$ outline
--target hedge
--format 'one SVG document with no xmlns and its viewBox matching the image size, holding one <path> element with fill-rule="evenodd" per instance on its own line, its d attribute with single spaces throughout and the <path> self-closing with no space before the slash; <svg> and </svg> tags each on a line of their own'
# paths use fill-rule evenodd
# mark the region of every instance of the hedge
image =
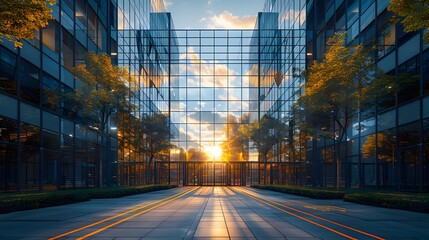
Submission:
<svg viewBox="0 0 429 240">
<path fill-rule="evenodd" d="M 343 189 L 335 190 L 315 188 L 294 186 L 272 185 L 257 185 L 252 187 L 260 189 L 264 189 L 279 192 L 295 195 L 318 199 L 343 199 L 344 201 L 367 205 L 389 208 L 405 210 L 424 213 L 429 213 L 429 195 L 425 194 L 388 192 L 376 192 L 373 190 L 363 190 Z"/>
<path fill-rule="evenodd" d="M 324 189 L 310 188 L 303 187 L 289 186 L 267 185 L 255 185 L 254 188 L 263 189 L 279 192 L 295 195 L 301 196 L 318 199 L 341 199 L 343 198 L 345 193 L 341 191 Z"/>
<path fill-rule="evenodd" d="M 22 193 L 16 194 L 8 193 L 0 195 L 0 213 L 8 213 L 18 211 L 34 209 L 80 202 L 92 199 L 111 198 L 115 198 L 160 190 L 169 189 L 177 186 L 163 185 L 151 185 L 147 186 L 116 187 L 89 189 L 81 189 L 63 190 L 28 193 Z"/>
<path fill-rule="evenodd" d="M 344 201 L 362 204 L 381 207 L 388 208 L 398 209 L 412 211 L 416 212 L 429 213 L 429 197 L 426 195 L 420 196 L 412 194 L 412 195 L 403 194 L 371 193 L 356 193 L 352 194 L 346 194 L 344 197 Z"/>
</svg>

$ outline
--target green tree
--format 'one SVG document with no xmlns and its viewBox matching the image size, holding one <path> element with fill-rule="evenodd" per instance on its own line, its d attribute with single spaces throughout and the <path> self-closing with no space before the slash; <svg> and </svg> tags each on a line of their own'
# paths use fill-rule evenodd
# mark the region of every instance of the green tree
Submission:
<svg viewBox="0 0 429 240">
<path fill-rule="evenodd" d="M 429 0 L 391 0 L 391 3 L 387 10 L 394 12 L 393 13 L 401 18 L 399 20 L 404 26 L 406 32 L 410 32 L 422 30 L 429 30 L 429 4 Z M 423 39 L 427 42 L 429 42 L 429 31 L 427 31 L 424 35 Z"/>
<path fill-rule="evenodd" d="M 228 161 L 232 160 L 233 161 L 244 161 L 248 159 L 248 154 L 249 140 L 247 136 L 240 130 L 240 126 L 244 124 L 248 124 L 248 121 L 245 115 L 240 121 L 234 116 L 230 114 L 227 118 L 227 122 L 224 127 L 225 137 L 226 135 L 226 141 L 221 144 L 221 146 L 223 153 L 223 159 Z"/>
<path fill-rule="evenodd" d="M 326 42 L 330 46 L 321 61 L 315 61 L 307 70 L 304 75 L 307 79 L 305 86 L 305 92 L 300 98 L 297 105 L 294 109 L 297 113 L 297 122 L 302 130 L 309 136 L 316 137 L 323 137 L 332 141 L 333 144 L 332 155 L 336 164 L 336 183 L 337 187 L 341 186 L 341 161 L 345 154 L 346 154 L 343 147 L 347 130 L 350 126 L 352 116 L 359 110 L 363 110 L 380 104 L 386 96 L 396 95 L 403 87 L 416 81 L 417 77 L 402 74 L 398 76 L 382 75 L 380 70 L 376 69 L 373 64 L 370 56 L 370 52 L 361 45 L 351 46 L 349 47 L 345 46 L 345 34 L 337 34 Z"/>
<path fill-rule="evenodd" d="M 72 94 L 68 94 L 65 96 L 73 101 L 75 109 L 85 118 L 94 120 L 92 124 L 94 129 L 98 130 L 101 136 L 101 148 L 99 154 L 99 186 L 103 187 L 103 170 L 105 150 L 105 140 L 107 139 L 109 119 L 114 112 L 129 114 L 133 108 L 129 100 L 133 96 L 131 89 L 134 82 L 128 72 L 127 68 L 117 66 L 112 63 L 110 57 L 105 54 L 97 54 L 89 52 L 86 56 L 86 64 L 79 65 L 72 70 L 76 78 L 82 82 L 82 86 Z"/>
<path fill-rule="evenodd" d="M 154 113 L 150 114 L 143 114 L 141 121 L 142 126 L 141 131 L 141 135 L 143 136 L 143 140 L 141 144 L 141 150 L 149 157 L 148 162 L 148 166 L 151 166 L 152 163 L 156 156 L 160 154 L 164 154 L 168 153 L 170 149 L 175 148 L 175 145 L 172 144 L 171 141 L 174 136 L 171 133 L 170 129 L 170 125 L 168 117 L 163 114 L 159 113 Z M 151 178 L 150 173 L 150 168 L 148 167 L 147 170 L 147 177 L 148 183 Z"/>
<path fill-rule="evenodd" d="M 209 157 L 205 152 L 200 149 L 196 148 L 189 148 L 187 152 L 187 161 L 206 161 L 210 158 Z"/>
<path fill-rule="evenodd" d="M 267 115 L 265 115 L 258 121 L 254 122 L 247 127 L 246 125 L 241 125 L 240 130 L 246 137 L 251 139 L 254 144 L 253 147 L 257 149 L 259 154 L 259 161 L 267 162 L 269 153 L 275 145 L 280 143 L 283 139 L 287 137 L 289 131 L 287 125 L 275 118 Z"/>
<path fill-rule="evenodd" d="M 47 26 L 49 20 L 53 19 L 53 16 L 51 15 L 52 9 L 47 6 L 56 4 L 56 0 L 0 0 L 0 38 L 4 38 L 14 43 L 15 47 L 22 47 L 21 39 L 30 39 L 34 38 L 34 32 Z"/>
<path fill-rule="evenodd" d="M 389 163 L 393 163 L 394 162 L 395 152 L 395 139 L 388 135 L 384 133 L 378 133 L 367 137 L 366 141 L 363 143 L 362 148 L 362 157 L 366 158 L 370 158 L 371 156 L 375 155 L 375 152 L 377 152 L 377 157 L 379 160 L 383 160 Z M 378 151 L 376 151 L 376 147 L 379 147 Z"/>
</svg>

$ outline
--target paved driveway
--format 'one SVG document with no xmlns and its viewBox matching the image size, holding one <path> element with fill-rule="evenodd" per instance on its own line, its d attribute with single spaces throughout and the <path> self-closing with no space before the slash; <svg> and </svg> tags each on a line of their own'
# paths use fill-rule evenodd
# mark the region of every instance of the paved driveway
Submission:
<svg viewBox="0 0 429 240">
<path fill-rule="evenodd" d="M 386 209 L 344 202 L 340 200 L 316 200 L 268 191 L 252 189 L 245 187 L 183 187 L 175 189 L 160 191 L 116 199 L 103 199 L 67 205 L 0 215 L 0 239 L 147 239 L 302 239 L 429 239 L 429 214 L 422 214 L 398 210 Z"/>
</svg>

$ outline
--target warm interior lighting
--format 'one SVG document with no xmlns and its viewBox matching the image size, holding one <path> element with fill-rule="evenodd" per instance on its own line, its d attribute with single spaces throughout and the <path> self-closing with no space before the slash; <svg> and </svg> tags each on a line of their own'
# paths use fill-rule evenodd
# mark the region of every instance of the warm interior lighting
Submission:
<svg viewBox="0 0 429 240">
<path fill-rule="evenodd" d="M 218 146 L 214 146 L 212 147 L 207 147 L 206 150 L 207 154 L 214 160 L 219 160 L 220 156 L 221 158 L 222 153 L 222 149 Z"/>
</svg>

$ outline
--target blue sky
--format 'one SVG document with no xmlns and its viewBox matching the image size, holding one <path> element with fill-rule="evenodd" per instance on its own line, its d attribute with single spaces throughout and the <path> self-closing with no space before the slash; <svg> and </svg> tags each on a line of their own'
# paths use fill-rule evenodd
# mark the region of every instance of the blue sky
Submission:
<svg viewBox="0 0 429 240">
<path fill-rule="evenodd" d="M 240 29 L 253 29 L 257 13 L 262 11 L 265 1 L 266 0 L 164 0 L 168 12 L 171 12 L 176 29 L 199 28 L 217 28 Z"/>
</svg>

